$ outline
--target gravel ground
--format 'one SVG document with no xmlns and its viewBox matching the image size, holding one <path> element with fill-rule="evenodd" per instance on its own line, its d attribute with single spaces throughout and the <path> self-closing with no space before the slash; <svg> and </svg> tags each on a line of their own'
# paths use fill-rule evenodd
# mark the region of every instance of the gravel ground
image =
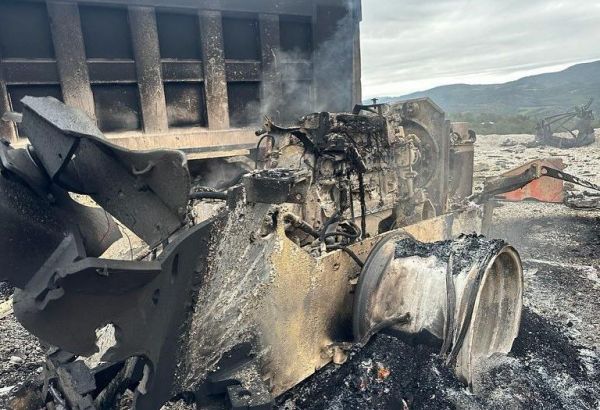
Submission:
<svg viewBox="0 0 600 410">
<path fill-rule="evenodd" d="M 457 381 L 431 349 L 425 346 L 410 346 L 391 336 L 379 335 L 362 351 L 353 353 L 345 366 L 329 366 L 281 398 L 277 407 L 286 409 L 457 408 L 465 409 L 490 408 L 600 409 L 600 266 L 596 254 L 600 246 L 600 211 L 573 210 L 562 204 L 522 203 L 505 203 L 495 211 L 493 236 L 506 239 L 521 252 L 525 269 L 525 310 L 520 334 L 509 357 L 492 357 L 480 370 L 470 391 Z M 483 178 L 497 174 L 536 158 L 561 156 L 568 166 L 567 172 L 600 184 L 600 144 L 569 150 L 550 148 L 525 148 L 522 144 L 534 137 L 525 135 L 479 137 L 476 148 L 476 185 L 481 185 Z M 0 409 L 8 408 L 8 400 L 17 389 L 37 377 L 43 358 L 43 351 L 37 342 L 10 315 L 0 321 Z M 11 289 L 0 283 L 0 302 L 10 296 Z M 507 139 L 509 146 L 502 145 Z"/>
</svg>

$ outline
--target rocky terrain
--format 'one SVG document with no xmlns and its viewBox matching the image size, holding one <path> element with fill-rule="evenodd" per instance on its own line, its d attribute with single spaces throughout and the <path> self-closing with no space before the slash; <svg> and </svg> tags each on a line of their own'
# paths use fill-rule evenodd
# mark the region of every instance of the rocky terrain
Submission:
<svg viewBox="0 0 600 410">
<path fill-rule="evenodd" d="M 479 370 L 471 388 L 462 385 L 443 364 L 432 349 L 426 346 L 410 346 L 389 335 L 378 335 L 365 349 L 352 353 L 349 361 L 343 366 L 329 366 L 278 400 L 278 407 L 284 409 L 358 409 L 380 408 L 401 409 L 436 408 L 495 408 L 600 409 L 600 280 L 597 253 L 600 248 L 600 210 L 574 210 L 562 204 L 523 203 L 503 203 L 495 210 L 493 236 L 506 239 L 520 251 L 525 267 L 525 308 L 520 334 L 509 357 L 493 357 Z M 485 177 L 496 175 L 535 158 L 561 157 L 568 166 L 565 171 L 600 185 L 600 144 L 569 150 L 550 148 L 527 148 L 523 145 L 534 137 L 526 135 L 490 136 L 479 137 L 476 148 L 476 185 L 480 187 Z M 8 401 L 17 389 L 35 378 L 41 370 L 43 352 L 36 341 L 9 314 L 0 320 L 0 409 L 8 408 Z M 0 286 L 0 302 L 10 298 L 11 288 Z"/>
</svg>

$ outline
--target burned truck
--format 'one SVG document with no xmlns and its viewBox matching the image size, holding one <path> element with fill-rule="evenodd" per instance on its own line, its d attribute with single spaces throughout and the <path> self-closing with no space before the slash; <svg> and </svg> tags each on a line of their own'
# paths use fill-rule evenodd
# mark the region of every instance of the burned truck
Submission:
<svg viewBox="0 0 600 410">
<path fill-rule="evenodd" d="M 166 150 L 132 151 L 110 143 L 86 114 L 49 97 L 25 97 L 22 123 L 31 143 L 25 148 L 15 148 L 5 141 L 0 147 L 0 225 L 0 253 L 4 265 L 1 278 L 15 285 L 14 308 L 18 320 L 48 348 L 41 389 L 47 408 L 111 408 L 125 392 L 133 392 L 133 409 L 158 409 L 169 400 L 184 399 L 195 403 L 241 409 L 270 408 L 280 395 L 332 362 L 343 365 L 349 350 L 365 345 L 373 334 L 386 330 L 415 343 L 432 343 L 459 377 L 467 385 L 479 363 L 494 354 L 508 353 L 518 332 L 522 308 L 523 274 L 518 252 L 506 242 L 480 236 L 485 227 L 484 209 L 465 198 L 471 187 L 461 186 L 463 148 L 472 138 L 461 125 L 452 128 L 441 110 L 427 98 L 388 105 L 357 106 L 353 113 L 317 113 L 304 116 L 294 126 L 282 126 L 267 118 L 257 137 L 255 167 L 226 189 L 193 189 L 184 153 Z M 134 260 L 102 259 L 104 251 L 121 236 L 117 221 L 141 238 L 150 249 Z M 209 203 L 221 204 L 213 216 L 199 218 L 195 209 Z M 99 207 L 82 206 L 72 194 L 90 196 Z"/>
</svg>

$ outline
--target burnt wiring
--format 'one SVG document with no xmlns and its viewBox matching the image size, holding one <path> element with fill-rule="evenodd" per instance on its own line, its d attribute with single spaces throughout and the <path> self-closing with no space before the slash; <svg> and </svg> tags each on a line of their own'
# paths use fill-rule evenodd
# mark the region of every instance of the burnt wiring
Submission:
<svg viewBox="0 0 600 410">
<path fill-rule="evenodd" d="M 275 137 L 269 134 L 264 134 L 259 140 L 256 147 L 255 162 L 255 169 L 258 169 L 258 165 L 260 152 L 260 148 L 264 140 L 268 138 L 270 139 L 272 145 L 275 145 Z"/>
<path fill-rule="evenodd" d="M 333 216 L 329 218 L 320 231 L 316 230 L 298 216 L 291 213 L 286 213 L 283 220 L 290 224 L 295 228 L 300 230 L 312 236 L 316 241 L 312 243 L 313 248 L 325 243 L 325 250 L 329 252 L 331 251 L 340 250 L 346 253 L 356 262 L 361 269 L 364 265 L 362 261 L 348 246 L 354 243 L 360 239 L 362 235 L 361 229 L 352 221 L 346 220 L 340 222 L 341 214 L 337 211 Z M 327 230 L 335 224 L 337 224 L 334 231 Z"/>
<path fill-rule="evenodd" d="M 284 221 L 290 223 L 294 228 L 299 229 L 304 232 L 312 236 L 316 239 L 320 238 L 320 233 L 313 228 L 307 222 L 303 220 L 299 217 L 291 213 L 286 213 L 283 217 Z"/>
<path fill-rule="evenodd" d="M 365 193 L 365 189 L 363 173 L 359 172 L 358 174 L 359 188 L 359 192 L 361 212 L 361 229 L 363 233 L 367 231 L 366 222 L 366 217 L 367 215 Z"/>
<path fill-rule="evenodd" d="M 342 245 L 330 245 L 326 247 L 328 251 L 339 250 L 340 250 L 348 254 L 356 263 L 361 269 L 364 267 L 364 264 L 360 258 L 351 250 L 347 247 Z"/>
</svg>

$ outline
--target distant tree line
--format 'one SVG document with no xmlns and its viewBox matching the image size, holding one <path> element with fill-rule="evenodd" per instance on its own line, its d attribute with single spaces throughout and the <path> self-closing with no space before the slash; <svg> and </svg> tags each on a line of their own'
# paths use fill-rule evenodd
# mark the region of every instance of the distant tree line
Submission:
<svg viewBox="0 0 600 410">
<path fill-rule="evenodd" d="M 463 122 L 467 122 L 471 123 L 471 127 L 476 133 L 481 135 L 494 134 L 534 134 L 536 126 L 539 119 L 535 117 L 520 114 L 516 115 L 509 115 L 481 113 L 462 112 L 448 115 L 451 121 Z M 594 128 L 600 128 L 600 115 L 596 113 L 596 118 Z"/>
</svg>

